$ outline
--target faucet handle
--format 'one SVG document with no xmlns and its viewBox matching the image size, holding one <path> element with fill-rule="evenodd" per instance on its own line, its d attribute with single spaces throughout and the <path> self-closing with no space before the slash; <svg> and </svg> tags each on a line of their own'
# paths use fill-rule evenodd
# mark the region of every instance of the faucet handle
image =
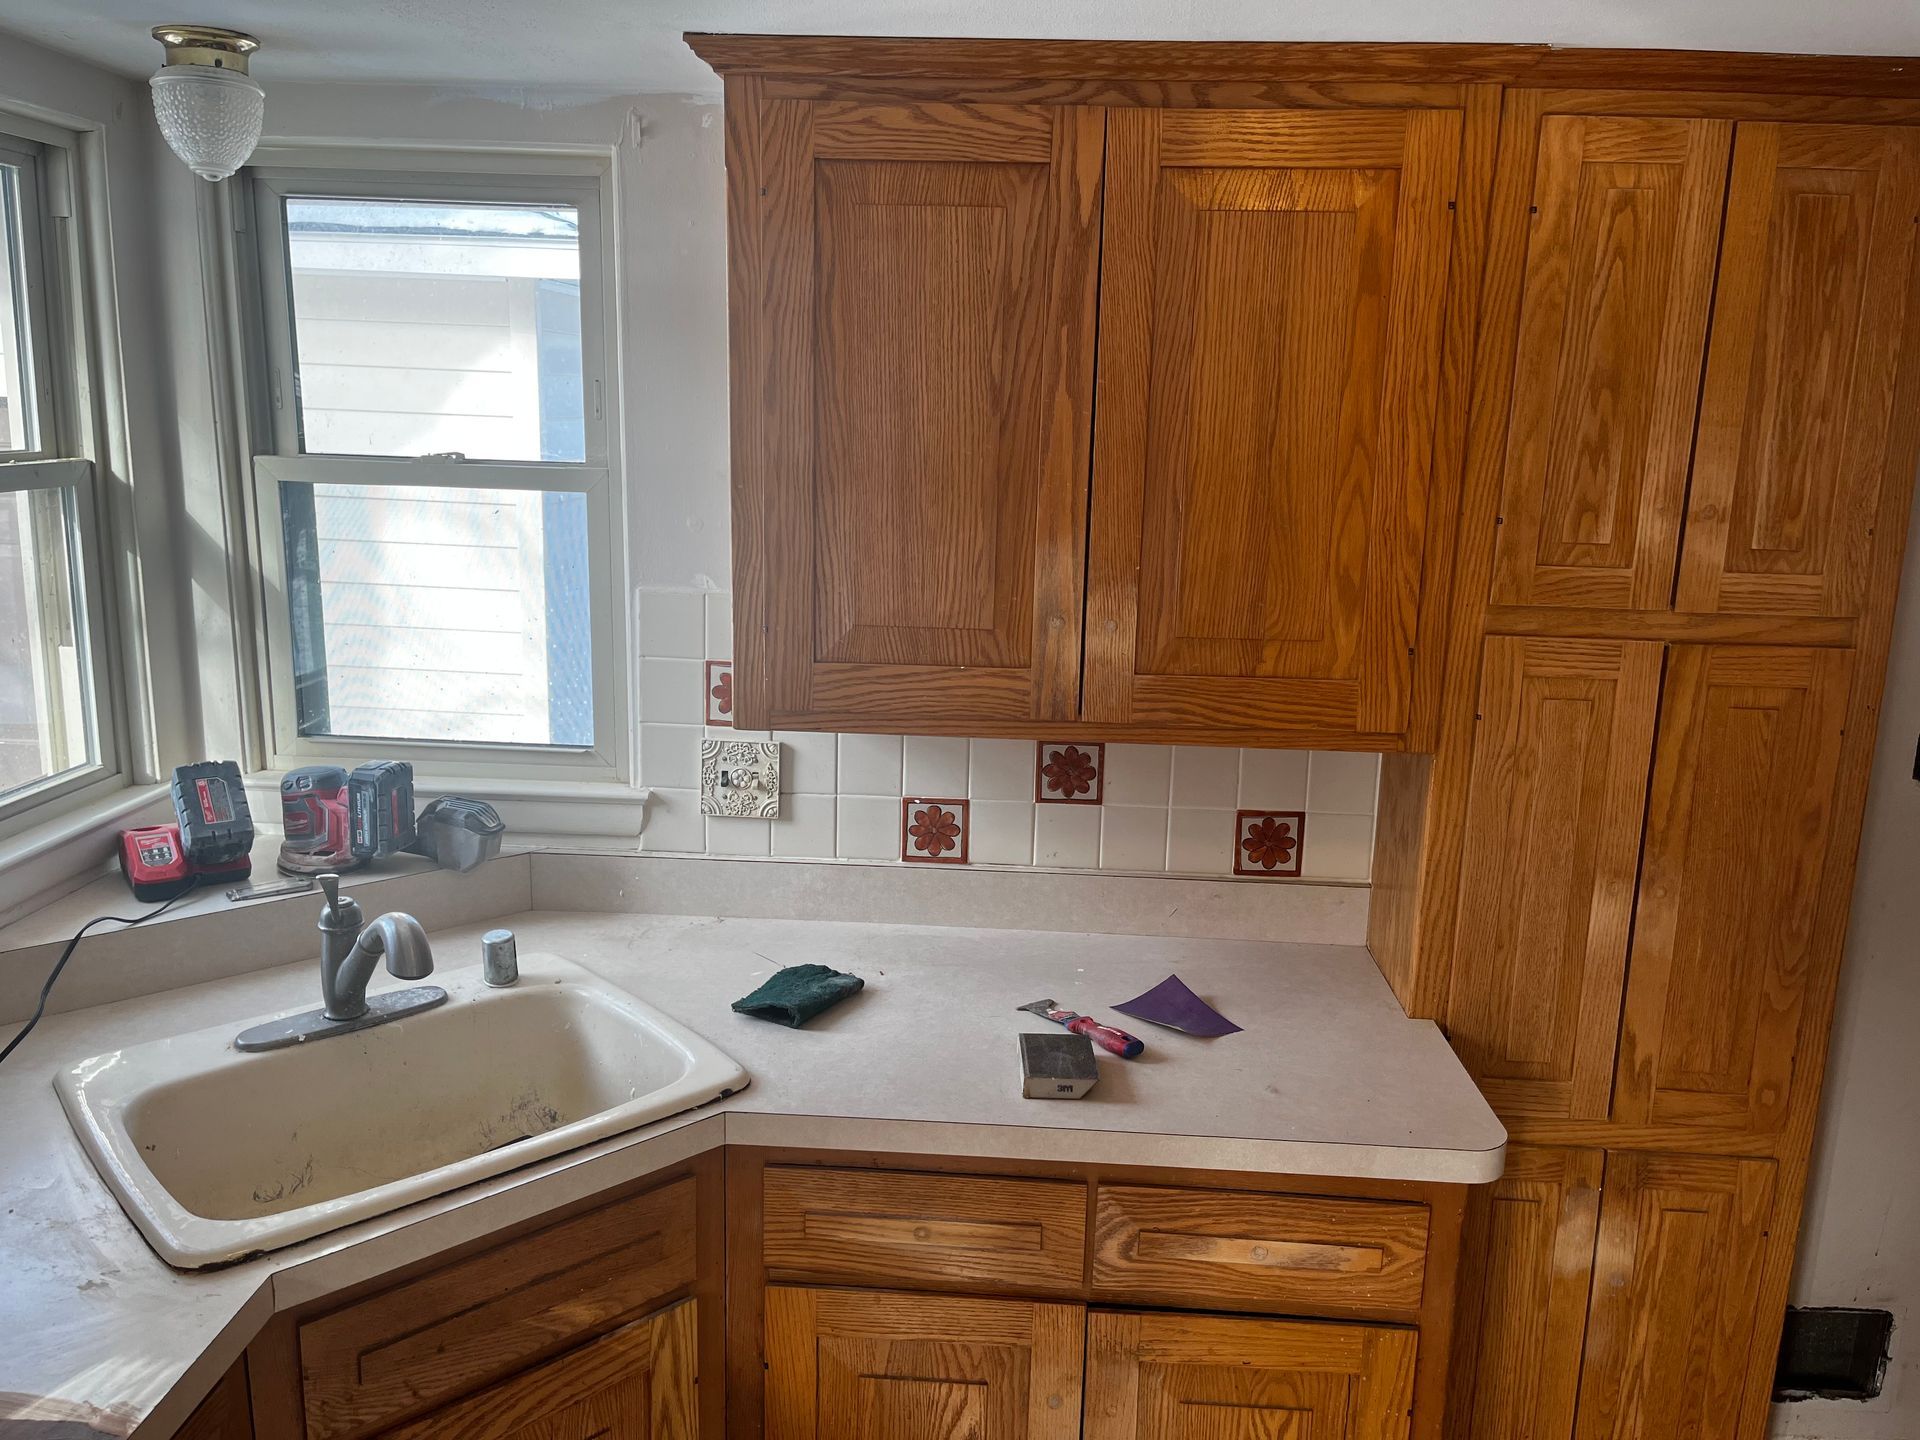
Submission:
<svg viewBox="0 0 1920 1440">
<path fill-rule="evenodd" d="M 325 896 L 326 908 L 330 913 L 339 909 L 339 894 L 340 876 L 336 873 L 322 873 L 315 878 Z"/>
</svg>

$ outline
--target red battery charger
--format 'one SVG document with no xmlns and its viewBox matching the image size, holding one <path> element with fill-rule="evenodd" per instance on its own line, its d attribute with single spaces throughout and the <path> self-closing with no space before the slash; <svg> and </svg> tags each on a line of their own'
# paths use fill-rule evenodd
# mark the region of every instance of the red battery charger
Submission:
<svg viewBox="0 0 1920 1440">
<path fill-rule="evenodd" d="M 181 765 L 173 771 L 170 790 L 176 813 L 176 823 L 142 827 L 121 832 L 119 860 L 134 896 L 142 901 L 171 899 L 198 882 L 240 881 L 249 878 L 255 832 L 238 767 L 232 760 Z"/>
</svg>

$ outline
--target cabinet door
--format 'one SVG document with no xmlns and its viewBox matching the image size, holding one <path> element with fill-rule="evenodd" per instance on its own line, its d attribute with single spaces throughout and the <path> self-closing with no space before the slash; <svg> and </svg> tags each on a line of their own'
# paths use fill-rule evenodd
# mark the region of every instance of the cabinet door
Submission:
<svg viewBox="0 0 1920 1440">
<path fill-rule="evenodd" d="M 1755 1325 L 1754 1307 L 1772 1202 L 1775 1166 L 1769 1161 L 1615 1152 L 1607 1157 L 1576 1440 L 1662 1440 L 1677 1435 L 1699 1440 L 1735 1440 Z"/>
<path fill-rule="evenodd" d="M 196 1408 L 176 1433 L 175 1440 L 252 1440 L 253 1432 L 247 1371 L 244 1358 L 234 1364 Z"/>
<path fill-rule="evenodd" d="M 456 1404 L 386 1433 L 384 1440 L 692 1440 L 697 1431 L 695 1302 L 689 1299 Z"/>
<path fill-rule="evenodd" d="M 1916 212 L 1920 212 L 1920 129 L 1741 123 L 1735 144 L 1719 279 L 1677 595 L 1681 610 L 1825 616 L 1855 616 L 1863 603 L 1873 528 L 1891 458 L 1888 449 L 1901 337 L 1913 285 Z"/>
<path fill-rule="evenodd" d="M 735 165 L 736 278 L 752 285 L 734 340 L 747 372 L 735 381 L 737 724 L 952 729 L 977 720 L 1071 719 L 1077 706 L 1102 138 L 1101 112 L 1071 107 L 766 101 L 756 155 Z"/>
<path fill-rule="evenodd" d="M 1448 1014 L 1449 1038 L 1495 1108 L 1507 1114 L 1603 1120 L 1608 1115 L 1646 788 L 1660 688 L 1662 649 L 1660 643 L 1491 637 L 1485 645 L 1453 954 L 1457 957 Z"/>
<path fill-rule="evenodd" d="M 899 1294 L 891 1292 L 770 1287 L 766 1293 L 766 1440 L 899 1440 L 903 1437 L 991 1437 L 995 1440 L 1075 1440 L 1079 1433 L 1085 1312 L 1079 1305 Z"/>
<path fill-rule="evenodd" d="M 1599 1212 L 1604 1156 L 1598 1150 L 1509 1147 L 1503 1176 L 1491 1186 L 1477 1188 L 1470 1200 L 1464 1234 L 1447 1432 L 1451 1440 L 1570 1440 L 1574 1426 Z"/>
<path fill-rule="evenodd" d="M 1164 111 L 1114 110 L 1109 125 L 1084 711 L 1087 720 L 1148 726 L 1390 734 L 1405 726 L 1419 594 L 1460 130 L 1459 111 Z"/>
<path fill-rule="evenodd" d="M 1186 1440 L 1195 1436 L 1306 1435 L 1315 1440 L 1400 1440 L 1408 1431 L 1417 1340 L 1415 1331 L 1375 1326 L 1132 1312 L 1094 1312 L 1088 1320 L 1086 1440 Z"/>
<path fill-rule="evenodd" d="M 1732 125 L 1724 121 L 1554 115 L 1540 122 L 1493 584 L 1494 603 L 1666 609 L 1669 603 L 1699 390 Z"/>
<path fill-rule="evenodd" d="M 1614 1118 L 1629 1124 L 1695 1124 L 1758 1133 L 1778 1130 L 1786 1118 L 1801 1013 L 1811 984 L 1837 957 L 1817 952 L 1814 928 L 1853 660 L 1851 651 L 1806 649 L 1676 646 L 1670 651 L 1655 756 L 1615 1092 Z"/>
</svg>

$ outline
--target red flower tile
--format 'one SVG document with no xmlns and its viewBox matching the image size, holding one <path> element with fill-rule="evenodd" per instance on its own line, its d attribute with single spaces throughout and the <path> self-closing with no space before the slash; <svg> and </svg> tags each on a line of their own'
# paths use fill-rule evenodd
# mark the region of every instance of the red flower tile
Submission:
<svg viewBox="0 0 1920 1440">
<path fill-rule="evenodd" d="M 968 800 L 963 799 L 931 799 L 910 797 L 902 800 L 901 859 L 913 863 L 968 864 L 969 832 Z"/>
<path fill-rule="evenodd" d="M 706 665 L 706 723 L 710 726 L 733 726 L 733 662 L 729 660 L 707 660 Z"/>
<path fill-rule="evenodd" d="M 1102 804 L 1104 773 L 1104 743 L 1069 743 L 1037 742 L 1036 750 L 1035 799 L 1037 803 L 1065 803 L 1097 805 Z"/>
<path fill-rule="evenodd" d="M 1299 877 L 1301 870 L 1305 814 L 1297 811 L 1265 811 L 1241 810 L 1236 812 L 1234 874 L 1244 876 L 1277 877 Z"/>
</svg>

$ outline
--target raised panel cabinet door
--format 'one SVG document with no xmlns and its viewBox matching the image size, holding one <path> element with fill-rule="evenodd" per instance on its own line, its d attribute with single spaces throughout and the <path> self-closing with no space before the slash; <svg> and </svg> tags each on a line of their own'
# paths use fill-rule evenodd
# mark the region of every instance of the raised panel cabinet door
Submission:
<svg viewBox="0 0 1920 1440">
<path fill-rule="evenodd" d="M 1476 1187 L 1469 1201 L 1464 1232 L 1447 1430 L 1448 1440 L 1570 1440 L 1575 1422 L 1603 1175 L 1604 1154 L 1599 1150 L 1520 1147 L 1508 1147 L 1504 1175 L 1491 1186 Z"/>
<path fill-rule="evenodd" d="M 694 1300 L 686 1300 L 453 1405 L 385 1433 L 383 1440 L 693 1440 L 697 1432 L 697 1358 Z"/>
<path fill-rule="evenodd" d="M 1676 1435 L 1698 1440 L 1735 1440 L 1756 1325 L 1754 1309 L 1772 1207 L 1775 1167 L 1772 1161 L 1612 1152 L 1607 1157 L 1579 1403 L 1577 1440 L 1665 1440 Z"/>
<path fill-rule="evenodd" d="M 1660 690 L 1663 647 L 1656 642 L 1494 637 L 1485 642 L 1464 839 L 1448 1036 L 1491 1104 L 1506 1115 L 1604 1120 L 1609 1110 L 1646 790 Z"/>
<path fill-rule="evenodd" d="M 1718 283 L 1676 602 L 1683 611 L 1823 616 L 1856 616 L 1862 605 L 1882 486 L 1906 480 L 1888 473 L 1900 460 L 1890 448 L 1897 371 L 1903 363 L 1901 343 L 1915 284 L 1916 215 L 1920 215 L 1920 128 L 1741 123 L 1736 133 Z"/>
<path fill-rule="evenodd" d="M 1732 126 L 1720 120 L 1548 115 L 1539 125 L 1492 594 L 1496 604 L 1666 609 L 1670 599 L 1705 348 Z"/>
<path fill-rule="evenodd" d="M 1830 837 L 1836 774 L 1854 661 L 1851 651 L 1772 647 L 1674 646 L 1668 656 L 1622 1025 L 1613 1117 L 1623 1123 L 1699 1125 L 1740 1132 L 1777 1132 L 1787 1117 L 1801 1015 L 1809 993 L 1837 963 L 1837 945 L 1814 931 L 1818 898 Z"/>
<path fill-rule="evenodd" d="M 1094 1311 L 1088 1318 L 1086 1440 L 1190 1440 L 1194 1437 L 1285 1437 L 1289 1440 L 1402 1440 L 1408 1433 L 1417 1338 L 1414 1330 L 1377 1326 L 1137 1312 Z"/>
<path fill-rule="evenodd" d="M 773 1286 L 765 1292 L 765 1440 L 1078 1440 L 1080 1425 L 1085 1310 L 1080 1305 L 853 1290 Z"/>
<path fill-rule="evenodd" d="M 1459 110 L 1163 111 L 1141 108 L 1111 112 L 1103 235 L 1100 344 L 1083 714 L 1090 721 L 1157 726 L 1392 736 L 1407 724 L 1462 120 Z"/>
<path fill-rule="evenodd" d="M 1103 120 L 1100 110 L 1051 106 L 873 103 L 768 99 L 755 108 L 755 154 L 734 169 L 735 265 L 753 285 L 734 336 L 749 374 L 735 377 L 736 724 L 964 730 L 966 722 L 1071 719 L 1077 709 Z"/>
</svg>

